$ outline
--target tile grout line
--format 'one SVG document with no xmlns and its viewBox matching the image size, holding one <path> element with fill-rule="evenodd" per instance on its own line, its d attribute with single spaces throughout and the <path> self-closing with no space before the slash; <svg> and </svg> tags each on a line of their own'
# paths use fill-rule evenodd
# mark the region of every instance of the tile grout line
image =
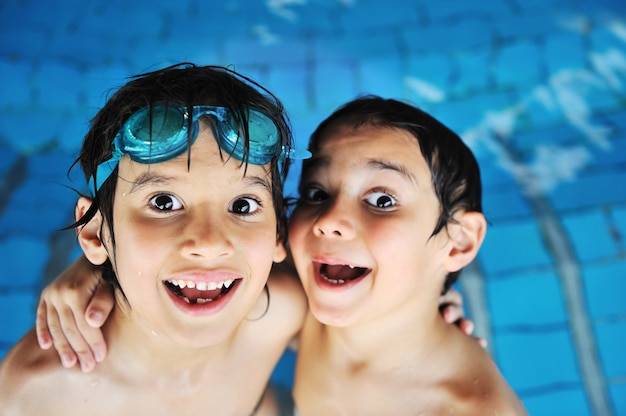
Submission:
<svg viewBox="0 0 626 416">
<path fill-rule="evenodd" d="M 601 369 L 591 322 L 586 306 L 580 267 L 566 233 L 549 204 L 545 199 L 538 197 L 528 197 L 529 201 L 532 205 L 550 251 L 557 264 L 557 269 L 564 293 L 569 318 L 568 323 L 574 343 L 579 364 L 582 371 L 583 381 L 594 415 L 613 416 L 613 412 L 607 391 L 606 380 Z"/>
<path fill-rule="evenodd" d="M 484 278 L 475 260 L 463 270 L 459 279 L 463 292 L 470 318 L 473 320 L 475 329 L 474 333 L 487 341 L 487 350 L 493 358 L 495 352 L 495 348 L 491 326 L 491 322 L 486 297 L 486 292 Z"/>
</svg>

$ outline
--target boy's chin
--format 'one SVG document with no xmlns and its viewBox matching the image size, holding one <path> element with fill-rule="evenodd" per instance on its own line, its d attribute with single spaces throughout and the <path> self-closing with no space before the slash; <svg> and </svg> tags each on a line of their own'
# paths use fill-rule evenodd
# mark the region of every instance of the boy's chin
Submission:
<svg viewBox="0 0 626 416">
<path fill-rule="evenodd" d="M 322 324 L 333 327 L 340 328 L 348 327 L 354 324 L 358 321 L 355 315 L 351 309 L 345 306 L 335 306 L 315 304 L 314 302 L 310 302 L 310 310 L 313 316 Z"/>
</svg>

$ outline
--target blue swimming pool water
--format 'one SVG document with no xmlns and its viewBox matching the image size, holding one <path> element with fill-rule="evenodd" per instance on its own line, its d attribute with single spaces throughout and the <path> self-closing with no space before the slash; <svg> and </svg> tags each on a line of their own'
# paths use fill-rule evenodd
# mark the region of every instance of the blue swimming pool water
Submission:
<svg viewBox="0 0 626 416">
<path fill-rule="evenodd" d="M 78 253 L 71 232 L 57 232 L 70 222 L 75 194 L 63 185 L 79 186 L 81 177 L 66 178 L 66 171 L 75 156 L 88 120 L 105 101 L 105 91 L 122 84 L 127 76 L 180 61 L 228 65 L 259 80 L 277 94 L 289 108 L 297 140 L 304 144 L 315 125 L 338 105 L 365 92 L 409 100 L 425 108 L 461 134 L 476 153 L 483 172 L 485 210 L 492 224 L 479 258 L 463 275 L 460 286 L 479 334 L 489 339 L 490 351 L 532 415 L 626 415 L 626 301 L 626 4 L 622 1 L 561 0 L 415 1 L 334 0 L 201 2 L 197 1 L 13 1 L 0 2 L 0 311 L 0 357 L 33 323 L 39 289 Z M 274 377 L 289 385 L 293 357 L 288 355 Z M 293 194 L 298 171 L 293 170 L 287 189 Z"/>
</svg>

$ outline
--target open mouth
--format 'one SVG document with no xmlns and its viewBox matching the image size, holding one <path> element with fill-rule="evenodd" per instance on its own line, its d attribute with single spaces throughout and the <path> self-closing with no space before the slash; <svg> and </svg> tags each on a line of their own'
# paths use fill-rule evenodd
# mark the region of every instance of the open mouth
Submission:
<svg viewBox="0 0 626 416">
<path fill-rule="evenodd" d="M 363 277 L 369 273 L 371 269 L 348 265 L 340 265 L 320 264 L 320 275 L 325 281 L 335 285 L 341 285 L 350 282 L 352 282 Z"/>
<path fill-rule="evenodd" d="M 164 281 L 166 288 L 175 296 L 188 304 L 196 305 L 197 304 L 204 304 L 218 300 L 229 292 L 232 288 L 236 286 L 240 279 L 231 279 L 219 282 L 198 282 L 183 280 L 168 280 Z"/>
</svg>

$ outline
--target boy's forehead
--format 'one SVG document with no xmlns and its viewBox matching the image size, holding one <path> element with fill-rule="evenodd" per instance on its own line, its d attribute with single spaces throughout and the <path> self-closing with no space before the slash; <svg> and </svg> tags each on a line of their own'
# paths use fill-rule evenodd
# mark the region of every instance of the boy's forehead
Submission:
<svg viewBox="0 0 626 416">
<path fill-rule="evenodd" d="M 407 158 L 411 160 L 423 159 L 418 139 L 407 130 L 394 127 L 370 125 L 357 126 L 359 127 L 342 126 L 335 130 L 328 133 L 318 141 L 314 155 L 327 153 L 342 152 L 373 156 Z"/>
<path fill-rule="evenodd" d="M 342 168 L 376 170 L 380 171 L 389 170 L 397 171 L 414 182 L 430 182 L 431 174 L 427 163 L 421 151 L 418 140 L 415 136 L 406 130 L 392 127 L 368 126 L 362 126 L 357 128 L 343 128 L 332 132 L 319 141 L 317 147 L 313 152 L 313 158 L 305 163 L 305 172 L 318 170 Z"/>
</svg>

